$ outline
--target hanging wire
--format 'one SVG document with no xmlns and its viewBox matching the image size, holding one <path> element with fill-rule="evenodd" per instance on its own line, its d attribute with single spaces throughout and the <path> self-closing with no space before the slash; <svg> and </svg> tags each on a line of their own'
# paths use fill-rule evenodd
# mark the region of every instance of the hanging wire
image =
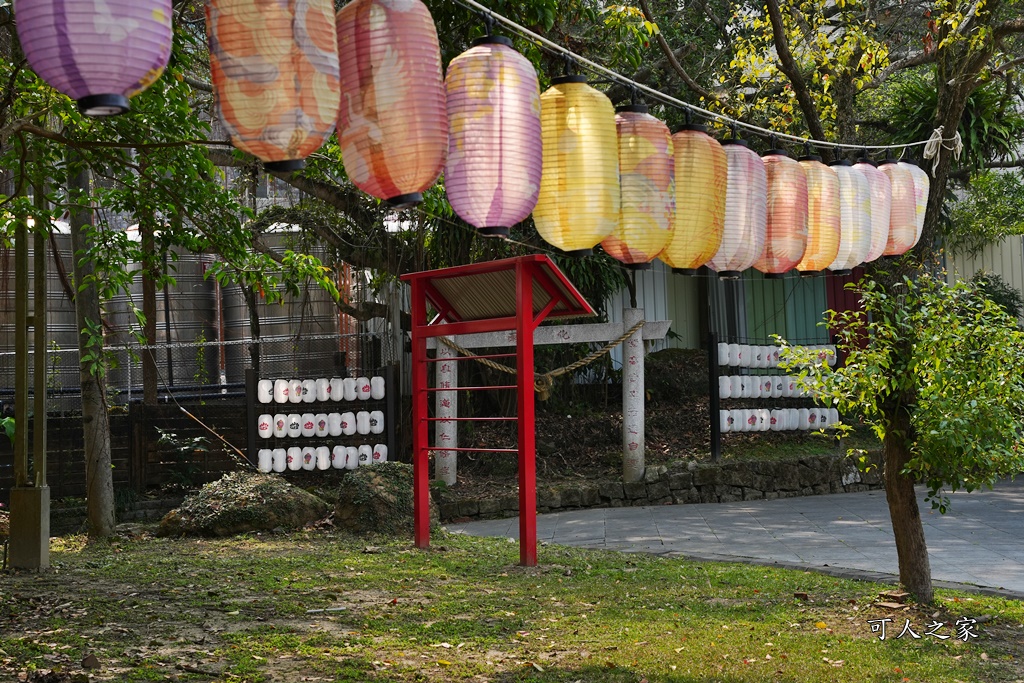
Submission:
<svg viewBox="0 0 1024 683">
<path fill-rule="evenodd" d="M 455 3 L 467 9 L 485 12 L 510 29 L 533 42 L 550 54 L 573 60 L 578 65 L 584 65 L 596 73 L 604 75 L 623 86 L 634 87 L 659 101 L 700 115 L 706 119 L 718 121 L 730 127 L 734 132 L 738 127 L 766 137 L 772 135 L 797 143 L 809 143 L 819 147 L 833 146 L 837 151 L 841 149 L 853 150 L 868 149 L 877 150 L 902 149 L 905 155 L 907 147 L 924 146 L 928 144 L 928 140 L 890 145 L 872 145 L 868 146 L 824 141 L 775 131 L 737 120 L 683 101 L 621 75 L 566 48 L 536 33 L 481 4 L 473 0 L 455 0 Z"/>
</svg>

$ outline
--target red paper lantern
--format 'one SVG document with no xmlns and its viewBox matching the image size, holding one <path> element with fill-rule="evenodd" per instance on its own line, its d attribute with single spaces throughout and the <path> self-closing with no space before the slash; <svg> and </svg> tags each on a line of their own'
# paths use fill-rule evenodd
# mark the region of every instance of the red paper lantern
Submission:
<svg viewBox="0 0 1024 683">
<path fill-rule="evenodd" d="M 751 267 L 760 257 L 764 249 L 767 224 L 767 182 L 765 166 L 760 157 L 748 147 L 746 141 L 739 139 L 731 139 L 722 142 L 726 153 L 728 176 L 723 239 L 718 251 L 708 265 L 723 278 L 738 278 L 743 270 Z"/>
<path fill-rule="evenodd" d="M 807 246 L 803 258 L 795 268 L 802 273 L 819 272 L 829 267 L 835 260 L 839 250 L 841 229 L 840 220 L 840 192 L 838 175 L 835 170 L 822 163 L 820 157 L 806 156 L 798 160 L 807 175 L 808 195 L 808 231 Z"/>
<path fill-rule="evenodd" d="M 854 168 L 859 169 L 867 179 L 869 187 L 871 200 L 871 247 L 864 261 L 868 262 L 876 260 L 884 253 L 889 237 L 892 197 L 891 183 L 888 177 L 877 168 L 877 164 L 863 157 L 854 164 Z"/>
<path fill-rule="evenodd" d="M 422 201 L 422 193 L 436 182 L 444 166 L 448 149 L 448 130 L 445 93 L 437 33 L 429 10 L 420 0 L 354 0 L 336 13 L 340 68 L 341 96 L 338 132 L 343 162 L 349 178 L 358 188 L 399 208 L 411 206 Z"/>
<path fill-rule="evenodd" d="M 302 168 L 306 157 L 321 147 L 334 131 L 339 100 L 337 43 L 334 30 L 334 6 L 332 0 L 294 0 L 290 2 L 256 3 L 249 0 L 208 0 L 206 7 L 212 81 L 215 89 L 218 114 L 228 131 L 234 146 L 261 159 L 270 171 L 290 171 Z"/>
<path fill-rule="evenodd" d="M 715 255 L 721 245 L 724 228 L 728 173 L 726 154 L 721 144 L 705 132 L 703 126 L 687 125 L 673 135 L 675 182 L 675 218 L 672 238 L 659 257 L 675 271 L 692 275 Z"/>
<path fill-rule="evenodd" d="M 445 170 L 445 189 L 452 208 L 462 219 L 478 228 L 481 235 L 508 237 L 510 227 L 528 217 L 537 202 L 542 164 L 539 84 L 533 65 L 515 50 L 508 38 L 490 35 L 476 41 L 474 47 L 455 58 L 449 65 L 446 79 L 447 109 L 450 128 L 449 148 Z"/>
<path fill-rule="evenodd" d="M 890 179 L 892 194 L 889 237 L 884 255 L 889 256 L 901 255 L 913 247 L 917 241 L 916 201 L 914 177 L 910 170 L 891 160 L 880 162 L 879 169 Z"/>
<path fill-rule="evenodd" d="M 762 157 L 766 172 L 767 188 L 767 219 L 764 251 L 754 267 L 769 277 L 780 277 L 797 266 L 805 253 L 808 233 L 808 186 L 806 173 L 799 163 L 782 150 L 771 150 Z"/>
<path fill-rule="evenodd" d="M 666 124 L 649 114 L 646 105 L 629 105 L 617 108 L 615 117 L 618 140 L 620 184 L 621 191 L 619 222 L 613 233 L 602 241 L 602 246 L 609 255 L 625 264 L 637 267 L 647 266 L 665 247 L 672 237 L 674 208 L 675 204 L 672 138 Z"/>
</svg>

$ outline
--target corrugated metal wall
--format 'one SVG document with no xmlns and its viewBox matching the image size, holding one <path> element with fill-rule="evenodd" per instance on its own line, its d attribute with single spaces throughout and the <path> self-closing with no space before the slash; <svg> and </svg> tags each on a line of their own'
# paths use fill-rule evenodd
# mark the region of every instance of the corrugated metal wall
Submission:
<svg viewBox="0 0 1024 683">
<path fill-rule="evenodd" d="M 946 259 L 947 279 L 950 284 L 957 280 L 969 280 L 975 273 L 982 270 L 998 275 L 1006 282 L 1024 293 L 1024 236 L 1011 236 L 997 243 L 988 245 L 975 256 L 947 255 Z"/>
</svg>

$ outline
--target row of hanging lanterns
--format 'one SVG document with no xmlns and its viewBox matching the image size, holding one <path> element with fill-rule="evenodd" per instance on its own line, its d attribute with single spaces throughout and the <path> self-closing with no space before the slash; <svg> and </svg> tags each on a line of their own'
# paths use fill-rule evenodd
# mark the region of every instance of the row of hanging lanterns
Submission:
<svg viewBox="0 0 1024 683">
<path fill-rule="evenodd" d="M 244 0 L 206 0 L 207 27 L 217 108 L 235 146 L 261 158 L 270 170 L 293 171 L 336 130 L 347 175 L 358 188 L 397 207 L 414 206 L 444 171 L 447 195 L 455 213 L 487 235 L 501 235 L 531 214 L 542 239 L 568 253 L 587 253 L 597 245 L 622 262 L 639 267 L 659 257 L 673 268 L 689 273 L 705 264 L 727 278 L 753 267 L 768 276 L 828 269 L 841 273 L 884 255 L 898 255 L 915 245 L 922 231 L 929 177 L 917 167 L 903 162 L 840 161 L 828 167 L 811 155 L 797 160 L 774 148 L 761 158 L 736 136 L 720 143 L 698 126 L 688 125 L 674 135 L 641 104 L 614 108 L 610 100 L 579 75 L 566 73 L 541 95 L 534 67 L 505 38 L 489 35 L 452 61 L 443 79 L 438 38 L 430 12 L 420 0 L 353 0 L 335 14 L 333 0 L 290 0 L 265 4 Z M 158 78 L 170 51 L 170 0 L 98 3 L 94 0 L 19 0 L 18 30 L 28 58 L 41 77 L 78 100 L 81 111 L 98 116 L 127 110 L 127 98 Z M 105 56 L 91 61 L 67 42 L 122 47 L 126 63 Z"/>
</svg>

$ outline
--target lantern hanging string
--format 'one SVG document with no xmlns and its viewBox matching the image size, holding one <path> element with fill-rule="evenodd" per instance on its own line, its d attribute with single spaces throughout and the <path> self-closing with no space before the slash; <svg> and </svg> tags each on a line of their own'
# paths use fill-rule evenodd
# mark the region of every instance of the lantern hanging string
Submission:
<svg viewBox="0 0 1024 683">
<path fill-rule="evenodd" d="M 454 0 L 467 9 L 484 13 L 500 23 L 541 46 L 546 47 L 548 51 L 585 66 L 597 73 L 603 74 L 624 87 L 637 89 L 659 101 L 700 115 L 709 120 L 714 119 L 733 128 L 741 127 L 746 130 L 766 137 L 772 135 L 795 143 L 852 150 L 886 150 L 901 149 L 905 153 L 907 148 L 928 145 L 931 141 L 934 148 L 936 138 L 943 143 L 947 142 L 955 146 L 958 135 L 953 138 L 943 138 L 941 128 L 934 132 L 929 140 L 889 145 L 866 145 L 838 143 L 793 135 L 764 128 L 737 120 L 683 101 L 621 75 L 566 48 L 536 33 L 481 4 L 473 0 Z"/>
</svg>

